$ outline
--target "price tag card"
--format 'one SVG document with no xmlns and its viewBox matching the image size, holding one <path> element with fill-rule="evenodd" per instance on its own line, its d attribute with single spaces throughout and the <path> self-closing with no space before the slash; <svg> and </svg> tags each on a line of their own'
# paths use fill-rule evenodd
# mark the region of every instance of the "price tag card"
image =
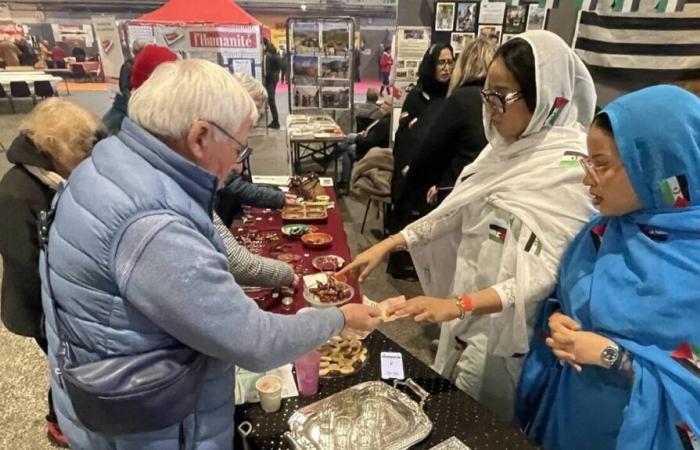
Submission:
<svg viewBox="0 0 700 450">
<path fill-rule="evenodd" d="M 404 369 L 403 365 L 402 354 L 398 352 L 381 352 L 381 377 L 384 379 L 404 379 Z"/>
</svg>

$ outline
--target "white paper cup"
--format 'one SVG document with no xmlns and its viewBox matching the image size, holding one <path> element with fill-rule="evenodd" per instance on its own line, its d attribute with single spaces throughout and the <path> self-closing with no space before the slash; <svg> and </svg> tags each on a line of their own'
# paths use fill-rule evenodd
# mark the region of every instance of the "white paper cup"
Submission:
<svg viewBox="0 0 700 450">
<path fill-rule="evenodd" d="M 275 412 L 279 410 L 281 405 L 282 385 L 282 379 L 275 375 L 265 375 L 258 379 L 255 385 L 258 392 L 262 409 L 267 413 Z"/>
</svg>

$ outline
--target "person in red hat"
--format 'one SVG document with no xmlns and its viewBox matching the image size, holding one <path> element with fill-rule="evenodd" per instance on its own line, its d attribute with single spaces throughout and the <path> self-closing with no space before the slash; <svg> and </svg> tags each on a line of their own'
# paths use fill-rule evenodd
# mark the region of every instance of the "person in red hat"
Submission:
<svg viewBox="0 0 700 450">
<path fill-rule="evenodd" d="M 166 62 L 172 62 L 177 60 L 178 56 L 167 48 L 151 44 L 143 48 L 136 57 L 133 64 L 130 82 L 131 87 L 131 91 L 138 89 L 150 76 L 159 65 Z M 112 106 L 103 118 L 103 122 L 111 134 L 117 134 L 121 129 L 122 120 L 127 116 L 128 97 L 121 93 L 117 93 Z"/>
</svg>

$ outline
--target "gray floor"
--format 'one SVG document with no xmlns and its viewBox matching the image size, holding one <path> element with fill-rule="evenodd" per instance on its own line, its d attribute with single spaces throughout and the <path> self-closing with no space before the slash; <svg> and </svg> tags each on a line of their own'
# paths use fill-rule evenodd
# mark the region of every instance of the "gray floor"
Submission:
<svg viewBox="0 0 700 450">
<path fill-rule="evenodd" d="M 43 355 L 32 340 L 13 335 L 0 325 L 0 449 L 52 449 L 45 437 L 46 390 L 47 382 L 46 367 Z M 285 136 L 283 131 L 271 131 L 267 135 L 264 129 L 256 129 L 249 143 L 255 150 L 252 157 L 252 167 L 255 174 L 287 174 L 287 168 Z M 380 330 L 400 344 L 423 361 L 431 362 L 433 357 L 430 342 L 439 335 L 438 327 L 434 325 L 417 325 L 404 320 L 381 326 Z M 359 233 L 365 206 L 363 202 L 351 197 L 345 197 L 339 201 L 352 253 L 356 254 L 376 242 L 381 220 L 371 211 L 364 234 Z M 387 276 L 382 268 L 375 271 L 363 284 L 363 293 L 373 299 L 378 300 L 401 294 L 411 297 L 421 293 L 418 283 L 398 281 Z M 87 108 L 100 116 L 109 108 L 111 102 L 106 92 L 77 92 L 67 98 Z M 5 146 L 9 146 L 25 113 L 10 115 L 7 102 L 0 102 L 0 140 Z M 285 94 L 277 93 L 282 124 L 287 111 Z M 0 177 L 8 170 L 9 164 L 4 153 L 0 150 Z M 31 108 L 31 102 L 18 105 L 18 112 L 28 112 Z M 9 214 L 11 211 L 0 211 L 0 214 Z"/>
</svg>

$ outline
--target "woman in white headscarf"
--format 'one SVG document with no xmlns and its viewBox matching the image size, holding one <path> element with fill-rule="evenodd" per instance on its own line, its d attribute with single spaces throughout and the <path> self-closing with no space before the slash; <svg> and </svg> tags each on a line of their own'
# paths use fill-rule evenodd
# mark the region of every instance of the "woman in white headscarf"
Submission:
<svg viewBox="0 0 700 450">
<path fill-rule="evenodd" d="M 390 252 L 405 247 L 410 251 L 425 295 L 410 300 L 393 314 L 443 323 L 434 368 L 506 420 L 513 417 L 515 390 L 539 306 L 554 289 L 560 260 L 566 247 L 593 214 L 591 201 L 580 181 L 584 175 L 578 160 L 586 154 L 586 130 L 592 121 L 596 99 L 592 78 L 582 62 L 559 37 L 545 30 L 525 33 L 503 45 L 498 51 L 489 69 L 483 96 L 485 133 L 489 143 L 475 162 L 464 168 L 453 191 L 436 210 L 361 254 L 344 271 L 361 270 L 360 281 Z"/>
</svg>

